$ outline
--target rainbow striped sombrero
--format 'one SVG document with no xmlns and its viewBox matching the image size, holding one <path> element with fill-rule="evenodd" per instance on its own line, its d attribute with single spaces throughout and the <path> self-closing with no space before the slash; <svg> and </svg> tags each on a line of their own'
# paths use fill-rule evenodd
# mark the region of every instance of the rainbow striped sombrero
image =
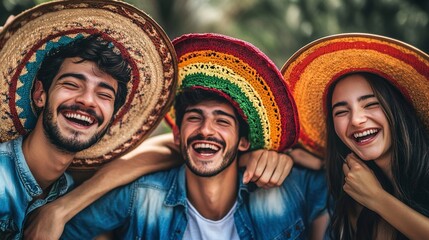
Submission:
<svg viewBox="0 0 429 240">
<path fill-rule="evenodd" d="M 37 119 L 37 115 L 32 105 L 31 92 L 36 74 L 45 56 L 50 50 L 69 43 L 77 39 L 93 34 L 99 35 L 104 39 L 112 43 L 115 48 L 128 62 L 131 68 L 131 79 L 128 85 L 128 95 L 125 103 L 114 116 L 114 121 L 104 137 L 96 144 L 88 149 L 78 153 L 71 165 L 72 168 L 89 168 L 98 167 L 102 164 L 137 146 L 156 127 L 169 109 L 175 93 L 177 68 L 177 58 L 171 42 L 161 27 L 144 12 L 122 1 L 76 0 L 50 1 L 39 5 L 20 14 L 0 32 L 0 86 L 1 93 L 0 97 L 1 107 L 0 142 L 11 140 L 25 134 L 33 129 Z"/>
<path fill-rule="evenodd" d="M 179 60 L 179 79 L 178 86 L 179 90 L 191 88 L 199 88 L 218 93 L 224 96 L 226 95 L 249 125 L 250 129 L 249 138 L 251 145 L 251 149 L 258 149 L 262 148 L 281 151 L 295 143 L 297 139 L 299 127 L 295 103 L 279 70 L 269 58 L 254 46 L 244 41 L 217 34 L 191 34 L 182 36 L 172 41 Z M 169 111 L 171 115 L 167 115 L 167 121 L 173 125 L 174 121 L 173 111 Z"/>
<path fill-rule="evenodd" d="M 408 100 L 412 103 L 425 126 L 429 130 L 429 55 L 412 46 L 397 40 L 377 35 L 357 33 L 334 35 L 319 39 L 307 45 L 295 53 L 283 66 L 282 73 L 290 88 L 297 104 L 301 127 L 299 139 L 299 143 L 312 152 L 322 157 L 326 145 L 325 114 L 327 89 L 336 79 L 345 74 L 355 72 L 368 72 L 376 74 L 388 80 L 401 91 Z"/>
</svg>

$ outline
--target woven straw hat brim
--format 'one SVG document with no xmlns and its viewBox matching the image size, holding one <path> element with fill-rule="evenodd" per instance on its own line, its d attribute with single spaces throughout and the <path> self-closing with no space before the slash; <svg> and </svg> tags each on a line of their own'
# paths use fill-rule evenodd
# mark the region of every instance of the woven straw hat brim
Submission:
<svg viewBox="0 0 429 240">
<path fill-rule="evenodd" d="M 50 2 L 39 5 L 18 15 L 11 24 L 7 25 L 0 34 L 0 70 L 2 77 L 0 84 L 1 88 L 1 120 L 0 131 L 1 143 L 25 134 L 33 128 L 37 117 L 31 103 L 31 90 L 35 75 L 45 54 L 52 48 L 90 34 L 99 34 L 107 40 L 111 41 L 120 52 L 122 56 L 129 60 L 132 78 L 128 85 L 128 95 L 124 104 L 114 117 L 114 122 L 104 137 L 95 145 L 86 150 L 78 153 L 71 166 L 73 168 L 94 168 L 130 150 L 139 144 L 159 123 L 171 105 L 176 87 L 177 69 L 177 58 L 170 40 L 160 26 L 144 12 L 128 4 L 121 1 L 75 0 Z"/>
<path fill-rule="evenodd" d="M 358 33 L 348 33 L 325 37 L 308 44 L 294 54 L 284 65 L 281 71 L 291 90 L 297 105 L 301 127 L 299 141 L 305 148 L 322 157 L 326 146 L 326 114 L 326 98 L 327 90 L 332 83 L 341 76 L 353 72 L 370 72 L 383 77 L 388 80 L 401 91 L 406 98 L 412 103 L 425 126 L 429 129 L 429 72 L 429 56 L 425 53 L 414 47 L 398 40 L 377 35 Z"/>
<path fill-rule="evenodd" d="M 247 122 L 250 128 L 249 138 L 251 145 L 251 149 L 269 149 L 281 151 L 293 145 L 297 141 L 299 127 L 295 103 L 279 70 L 269 58 L 253 45 L 241 40 L 217 34 L 187 34 L 172 41 L 179 60 L 179 74 L 178 87 L 179 91 L 188 88 L 200 88 L 220 94 L 227 98 Z M 174 116 L 173 109 L 167 118 L 172 125 Z"/>
</svg>

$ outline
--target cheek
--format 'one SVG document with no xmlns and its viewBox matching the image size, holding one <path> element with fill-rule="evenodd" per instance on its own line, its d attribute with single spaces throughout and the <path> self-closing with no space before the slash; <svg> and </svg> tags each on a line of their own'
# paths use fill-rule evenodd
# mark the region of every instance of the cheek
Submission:
<svg viewBox="0 0 429 240">
<path fill-rule="evenodd" d="M 346 137 L 347 131 L 347 121 L 343 118 L 339 118 L 335 119 L 334 117 L 334 128 L 336 133 L 341 140 L 344 141 Z"/>
<path fill-rule="evenodd" d="M 109 119 L 113 117 L 114 107 L 114 102 L 101 102 L 99 105 L 103 115 L 104 115 L 105 118 Z"/>
</svg>

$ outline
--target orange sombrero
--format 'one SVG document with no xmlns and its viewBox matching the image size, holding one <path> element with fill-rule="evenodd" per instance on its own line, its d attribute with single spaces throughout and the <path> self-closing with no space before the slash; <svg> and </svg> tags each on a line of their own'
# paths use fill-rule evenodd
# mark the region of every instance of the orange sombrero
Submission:
<svg viewBox="0 0 429 240">
<path fill-rule="evenodd" d="M 95 34 L 110 42 L 115 49 L 127 60 L 131 68 L 131 79 L 128 84 L 128 93 L 125 103 L 118 111 L 111 126 L 103 138 L 96 144 L 88 149 L 78 153 L 71 165 L 72 168 L 90 168 L 97 167 L 113 158 L 122 154 L 138 145 L 156 127 L 170 107 L 175 91 L 177 75 L 177 58 L 171 42 L 161 27 L 144 12 L 122 1 L 76 0 L 64 0 L 50 2 L 39 5 L 20 14 L 0 32 L 0 70 L 2 78 L 0 80 L 1 121 L 0 130 L 0 142 L 11 140 L 32 130 L 36 124 L 37 114 L 32 106 L 31 93 L 34 79 L 42 61 L 48 52 L 80 38 Z"/>
<path fill-rule="evenodd" d="M 415 108 L 419 117 L 429 130 L 429 55 L 416 48 L 398 40 L 377 35 L 358 33 L 343 34 L 334 35 L 319 39 L 305 46 L 295 53 L 283 66 L 282 73 L 289 85 L 297 105 L 301 127 L 299 141 L 306 149 L 319 156 L 323 156 L 326 145 L 326 131 L 325 126 L 326 100 L 327 90 L 332 83 L 341 76 L 353 72 L 368 72 L 376 74 L 388 80 L 399 89 Z"/>
</svg>

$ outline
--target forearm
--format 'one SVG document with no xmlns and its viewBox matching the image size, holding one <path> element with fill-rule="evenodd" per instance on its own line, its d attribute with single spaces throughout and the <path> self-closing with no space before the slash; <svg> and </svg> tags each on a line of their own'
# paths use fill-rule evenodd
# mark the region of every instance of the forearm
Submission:
<svg viewBox="0 0 429 240">
<path fill-rule="evenodd" d="M 409 239 L 426 239 L 429 235 L 429 218 L 425 216 L 414 210 L 393 196 L 385 192 L 380 195 L 381 200 L 377 201 L 375 204 L 374 211 L 378 213 L 381 217 L 389 223 L 395 228 L 402 233 Z"/>
<path fill-rule="evenodd" d="M 171 168 L 182 163 L 178 148 L 173 142 L 173 134 L 163 134 L 146 140 L 135 149 L 121 157 L 107 164 L 95 173 L 93 177 L 89 179 L 94 185 L 108 191 L 119 186 L 127 184 L 144 175 L 149 173 Z"/>
<path fill-rule="evenodd" d="M 114 188 L 124 185 L 131 182 L 141 176 L 153 172 L 173 167 L 181 163 L 177 147 L 173 143 L 173 138 L 171 134 L 162 135 L 154 137 L 145 141 L 132 151 L 121 157 L 112 161 L 104 166 L 99 170 L 89 179 L 84 182 L 68 194 L 57 200 L 54 204 L 61 208 L 63 212 L 65 220 L 67 221 L 84 208 Z"/>
</svg>

